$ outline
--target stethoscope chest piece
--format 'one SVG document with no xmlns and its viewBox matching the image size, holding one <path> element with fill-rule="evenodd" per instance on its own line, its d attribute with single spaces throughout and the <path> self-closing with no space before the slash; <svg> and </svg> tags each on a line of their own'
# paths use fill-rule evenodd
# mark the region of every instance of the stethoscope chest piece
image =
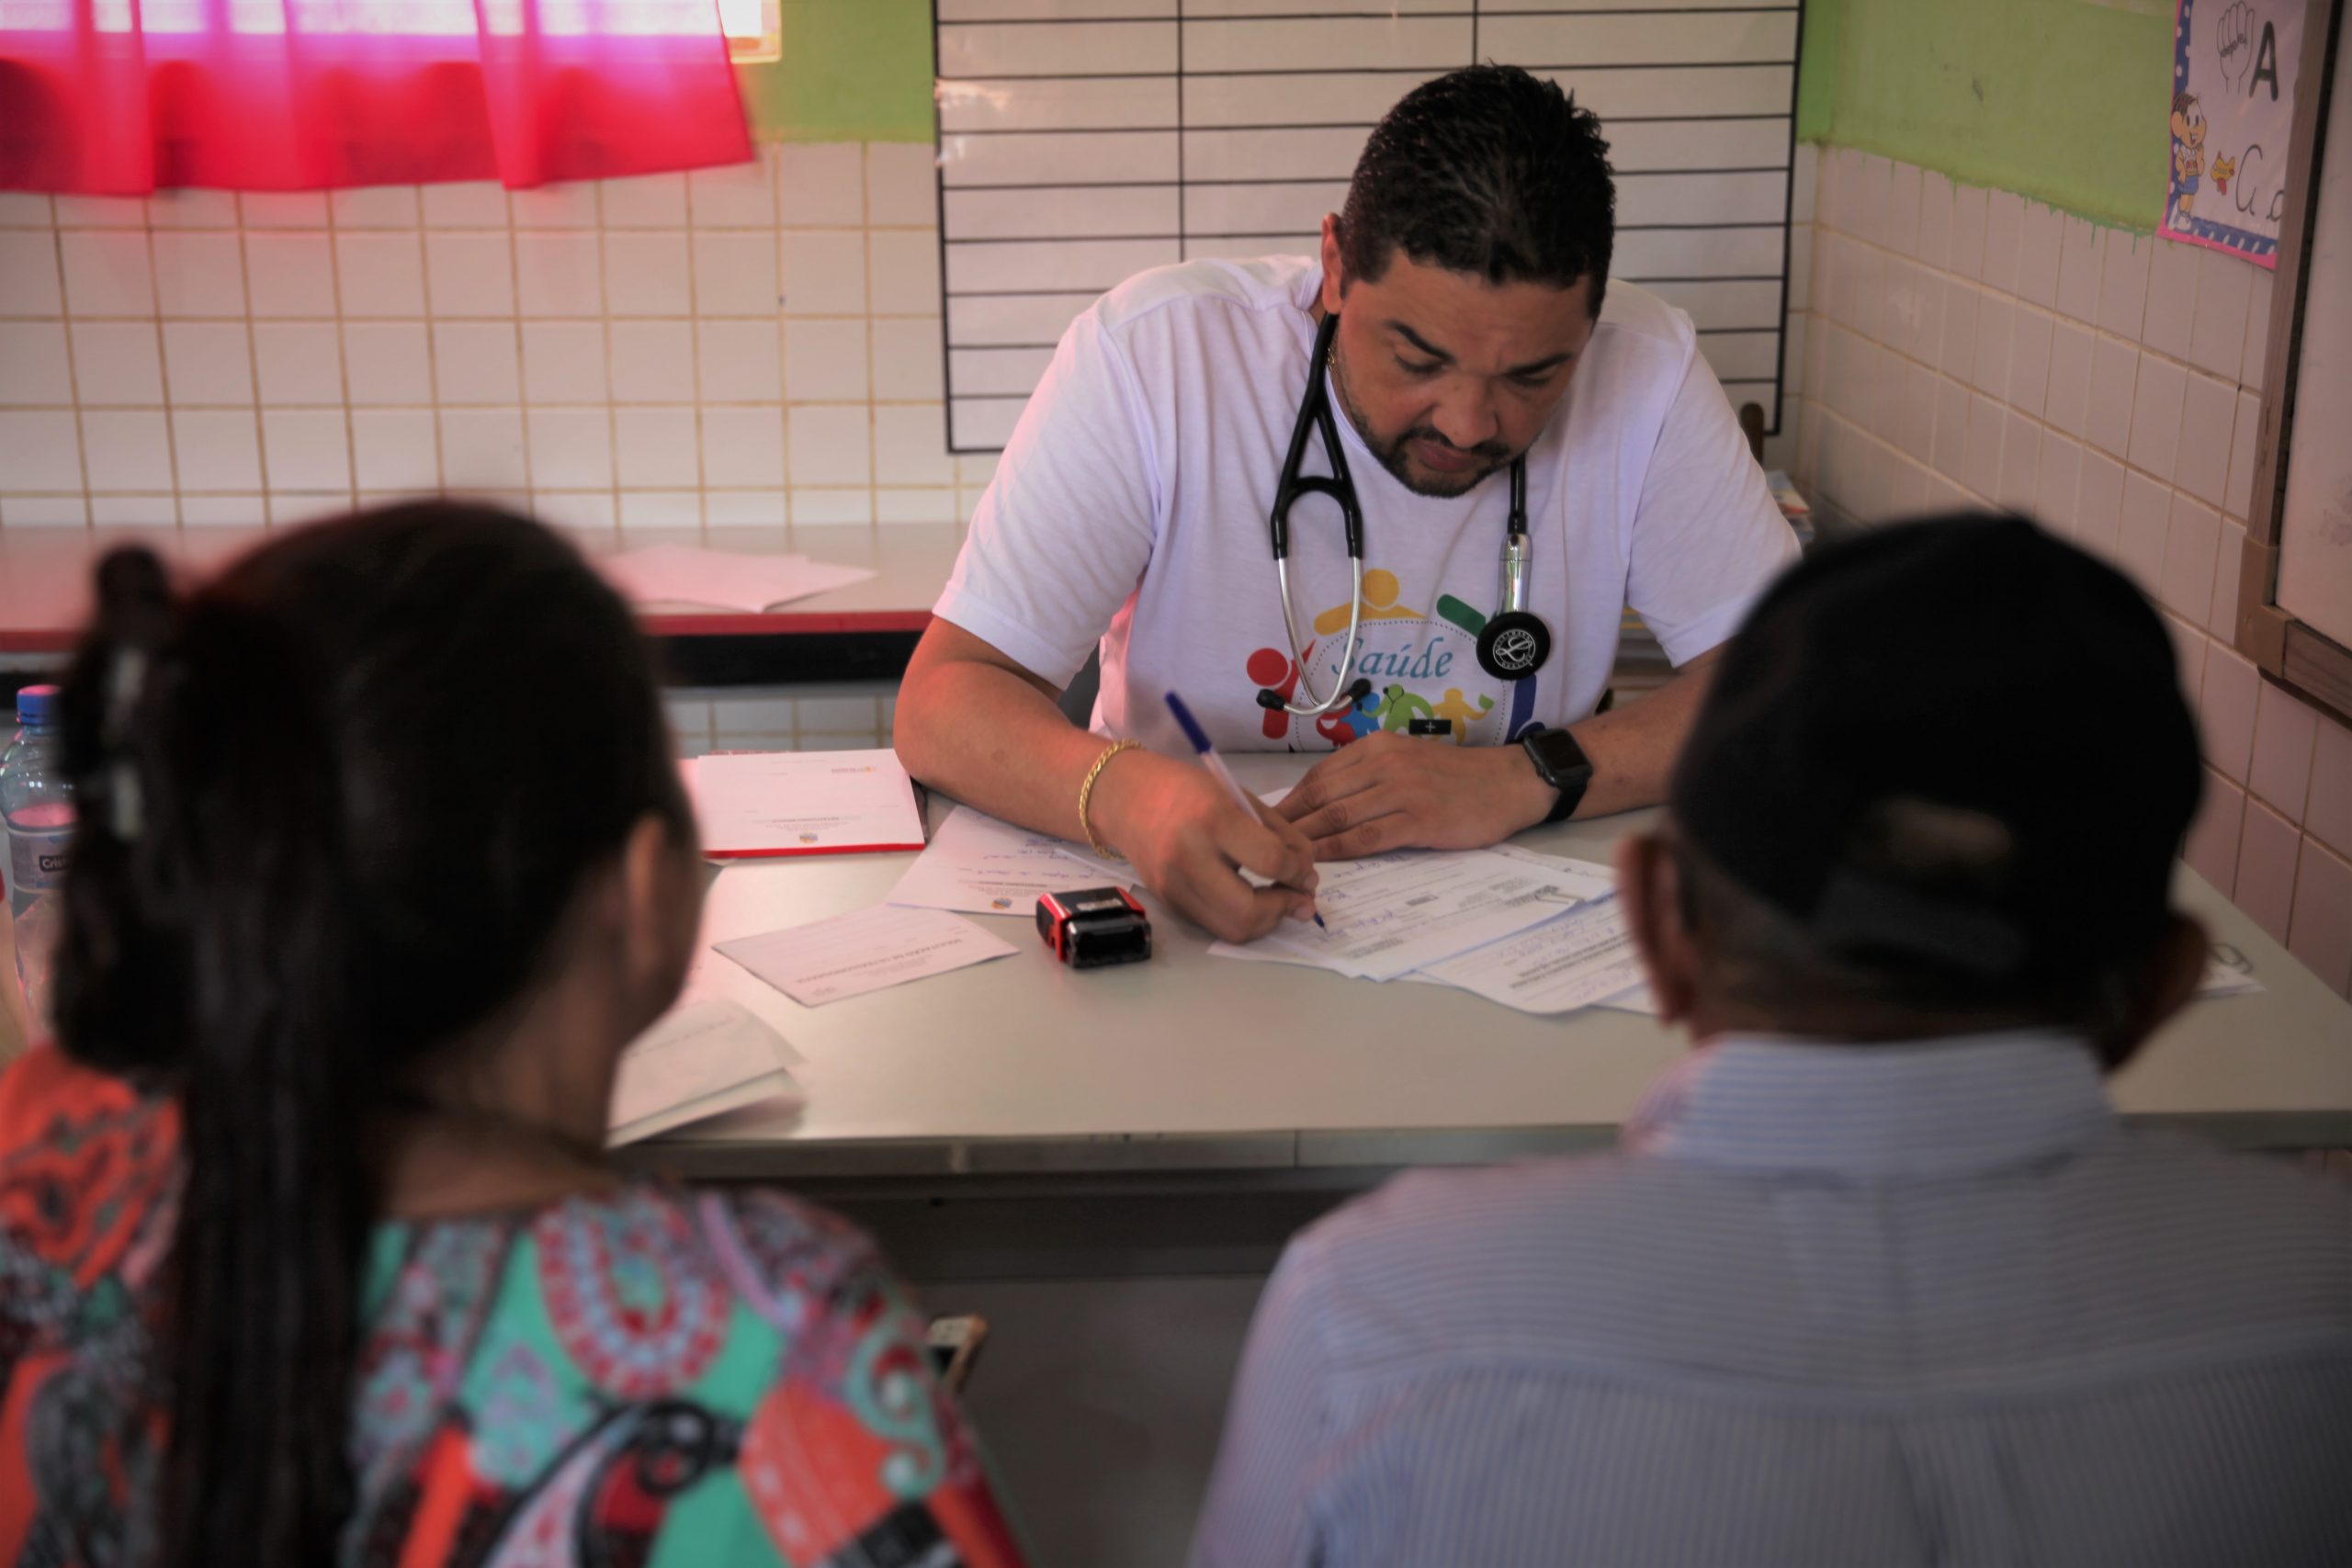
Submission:
<svg viewBox="0 0 2352 1568">
<path fill-rule="evenodd" d="M 1478 636 L 1476 651 L 1478 663 L 1489 677 L 1513 682 L 1532 675 L 1543 666 L 1551 651 L 1551 635 L 1543 619 L 1526 610 L 1508 609 L 1489 619 Z"/>
</svg>

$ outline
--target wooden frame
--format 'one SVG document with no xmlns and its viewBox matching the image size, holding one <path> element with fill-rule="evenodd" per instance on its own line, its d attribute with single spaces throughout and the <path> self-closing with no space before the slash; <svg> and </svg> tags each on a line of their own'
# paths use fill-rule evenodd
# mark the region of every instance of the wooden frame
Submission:
<svg viewBox="0 0 2352 1568">
<path fill-rule="evenodd" d="M 2331 105 L 2335 51 L 2344 45 L 2342 0 L 2306 0 L 2306 21 L 2298 75 L 2287 196 L 2267 344 L 2265 389 L 2261 395 L 2256 457 L 2233 637 L 2235 647 L 2269 677 L 2299 695 L 2352 724 L 2352 652 L 2276 604 L 2285 488 L 2291 451 L 2313 211 L 2325 171 L 2316 166 L 2329 112 L 2352 113 L 2352 105 Z M 2340 183 L 2352 186 L 2352 169 L 2335 171 Z"/>
</svg>

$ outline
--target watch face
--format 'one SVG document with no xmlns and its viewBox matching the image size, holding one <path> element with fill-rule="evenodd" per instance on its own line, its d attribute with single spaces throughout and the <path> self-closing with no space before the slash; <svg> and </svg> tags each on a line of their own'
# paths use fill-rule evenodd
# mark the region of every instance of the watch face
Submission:
<svg viewBox="0 0 2352 1568">
<path fill-rule="evenodd" d="M 1589 779 L 1592 766 L 1577 741 L 1566 729 L 1544 729 L 1527 738 L 1526 744 L 1546 781 L 1557 787 Z"/>
</svg>

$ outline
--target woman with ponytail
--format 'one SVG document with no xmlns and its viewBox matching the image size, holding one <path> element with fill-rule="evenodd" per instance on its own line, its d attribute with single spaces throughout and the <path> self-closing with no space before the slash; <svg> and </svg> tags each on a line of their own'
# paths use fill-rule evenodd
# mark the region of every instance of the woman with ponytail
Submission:
<svg viewBox="0 0 2352 1568">
<path fill-rule="evenodd" d="M 695 937 L 702 875 L 646 649 L 627 609 L 570 548 L 537 525 L 487 509 L 433 502 L 379 512 L 275 539 L 183 601 L 149 552 L 119 550 L 98 569 L 95 621 L 64 683 L 64 761 L 81 809 L 55 964 L 55 1047 L 33 1050 L 0 1078 L 0 1562 L 58 1568 L 294 1568 L 298 1565 L 1001 1563 L 1018 1559 L 969 1436 L 931 1373 L 917 1319 L 864 1238 L 824 1213 L 768 1192 L 700 1190 L 620 1177 L 600 1153 L 618 1052 L 675 999 Z"/>
</svg>

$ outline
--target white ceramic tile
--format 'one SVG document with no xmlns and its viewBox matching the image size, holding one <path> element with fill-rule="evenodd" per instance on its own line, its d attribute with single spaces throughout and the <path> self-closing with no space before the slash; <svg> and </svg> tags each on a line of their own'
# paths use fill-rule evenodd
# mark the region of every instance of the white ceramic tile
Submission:
<svg viewBox="0 0 2352 1568">
<path fill-rule="evenodd" d="M 786 383 L 787 398 L 795 401 L 863 400 L 869 395 L 866 333 L 865 323 L 857 321 L 802 320 L 788 321 L 786 332 Z"/>
<path fill-rule="evenodd" d="M 346 322 L 343 327 L 346 383 L 353 406 L 381 406 L 427 403 L 432 400 L 431 361 L 428 334 L 423 322 Z"/>
<path fill-rule="evenodd" d="M 2029 201 L 2023 208 L 2018 251 L 2016 292 L 2022 300 L 2047 309 L 2056 308 L 2064 216 L 2052 208 Z"/>
<path fill-rule="evenodd" d="M 1845 267 L 1852 247 L 1843 236 L 1826 229 L 1816 231 L 1814 278 L 1809 288 L 1809 298 L 1815 301 L 1813 309 L 1821 319 L 1842 323 L 1849 318 L 1850 304 L 1846 285 Z"/>
<path fill-rule="evenodd" d="M 2012 325 L 2010 362 L 2007 397 L 2011 405 L 2036 418 L 2043 417 L 2050 374 L 2051 347 L 2055 318 L 2041 310 L 2021 305 L 2015 310 Z"/>
<path fill-rule="evenodd" d="M 866 222 L 873 227 L 913 226 L 925 229 L 937 226 L 936 165 L 931 141 L 915 142 L 868 142 L 865 151 L 867 196 Z"/>
<path fill-rule="evenodd" d="M 1782 399 L 1794 400 L 1804 392 L 1809 315 L 1797 311 L 1787 318 L 1784 328 Z M 885 318 L 875 321 L 872 340 L 875 345 L 877 397 L 888 395 L 879 390 L 887 373 L 882 359 L 884 340 L 882 327 L 905 325 L 905 318 Z M 920 324 L 936 333 L 936 321 L 924 321 Z"/>
<path fill-rule="evenodd" d="M 1810 224 L 1815 221 L 1818 204 L 1820 151 L 1816 143 L 1804 143 L 1796 148 L 1792 165 L 1791 221 L 1796 224 Z"/>
<path fill-rule="evenodd" d="M 55 222 L 60 229 L 115 228 L 123 229 L 143 229 L 148 220 L 142 199 L 136 197 L 82 196 L 61 194 L 55 197 Z"/>
<path fill-rule="evenodd" d="M 2222 525 L 2216 554 L 2213 594 L 2206 624 L 2210 634 L 2225 642 L 2233 642 L 2246 534 L 2243 525 L 2224 520 Z"/>
<path fill-rule="evenodd" d="M 59 279 L 58 240 L 49 231 L 0 231 L 0 316 L 54 317 L 63 314 L 63 297 Z"/>
<path fill-rule="evenodd" d="M 2063 217 L 2055 304 L 2058 313 L 2085 323 L 2097 322 L 2104 231 L 2088 220 L 2068 215 Z"/>
<path fill-rule="evenodd" d="M 700 529 L 702 523 L 702 502 L 700 492 L 694 491 L 624 491 L 619 497 L 619 525 L 626 542 L 669 543 L 678 529 Z M 632 536 L 650 536 L 633 542 Z"/>
<path fill-rule="evenodd" d="M 164 398 L 158 328 L 152 322 L 95 322 L 76 321 L 71 330 L 71 345 L 79 401 L 85 406 L 131 406 L 162 404 Z"/>
<path fill-rule="evenodd" d="M 152 236 L 160 313 L 167 319 L 202 318 L 242 319 L 246 315 L 243 258 L 239 236 L 232 231 L 160 232 Z"/>
<path fill-rule="evenodd" d="M 937 318 L 876 319 L 872 327 L 875 397 L 885 400 L 931 400 L 943 397 L 942 324 Z"/>
<path fill-rule="evenodd" d="M 182 525 L 188 528 L 230 527 L 243 528 L 259 525 L 266 517 L 266 504 L 264 497 L 257 492 L 247 494 L 230 494 L 199 496 L 184 494 L 180 497 L 179 509 Z"/>
<path fill-rule="evenodd" d="M 686 235 L 683 232 L 607 233 L 603 237 L 606 297 L 612 314 L 625 316 L 686 316 L 691 310 L 691 271 Z"/>
<path fill-rule="evenodd" d="M 1915 254 L 1923 264 L 1935 268 L 1947 267 L 1951 260 L 1954 192 L 1947 175 L 1932 170 L 1925 172 L 1922 178 L 1920 214 Z"/>
<path fill-rule="evenodd" d="M 2341 852 L 2352 854 L 2352 728 L 2324 719 L 2318 725 L 2310 797 L 2304 825 L 2305 830 Z"/>
<path fill-rule="evenodd" d="M 248 231 L 244 237 L 251 313 L 256 318 L 333 318 L 336 312 L 335 259 L 328 235 L 322 231 Z"/>
<path fill-rule="evenodd" d="M 435 321 L 431 330 L 438 400 L 446 404 L 502 405 L 519 401 L 521 394 L 517 329 L 514 322 Z"/>
<path fill-rule="evenodd" d="M 2094 340 L 2089 331 L 2068 321 L 2058 321 L 2053 326 L 2049 349 L 2047 392 L 2041 413 L 2052 427 L 2067 435 L 2080 437 L 2084 433 L 2090 380 Z"/>
<path fill-rule="evenodd" d="M 1973 280 L 1983 277 L 1987 222 L 1987 192 L 1982 187 L 1962 186 L 1954 187 L 1951 248 L 1947 266 L 1953 274 Z"/>
<path fill-rule="evenodd" d="M 2013 300 L 2005 295 L 1987 293 L 1980 297 L 1970 381 L 1978 390 L 1995 397 L 2006 397 L 2007 392 L 2012 325 L 2016 310 Z"/>
<path fill-rule="evenodd" d="M 778 323 L 773 318 L 741 321 L 707 321 L 695 323 L 700 395 L 707 402 L 756 402 L 779 400 L 783 397 L 782 339 Z"/>
<path fill-rule="evenodd" d="M 605 327 L 595 321 L 524 321 L 521 331 L 525 400 L 533 404 L 604 403 L 608 395 Z"/>
<path fill-rule="evenodd" d="M 147 235 L 143 230 L 62 231 L 57 242 L 65 280 L 65 299 L 72 315 L 93 317 L 152 317 L 156 314 L 156 293 L 150 263 Z"/>
<path fill-rule="evenodd" d="M 435 421 L 432 412 L 420 409 L 382 410 L 359 408 L 351 413 L 354 462 L 356 483 L 362 490 L 431 491 L 439 488 L 439 468 Z"/>
<path fill-rule="evenodd" d="M 2160 595 L 2165 605 L 2201 628 L 2209 618 L 2222 522 L 2216 511 L 2178 491 L 2173 494 Z"/>
<path fill-rule="evenodd" d="M 780 405 L 708 408 L 701 413 L 703 482 L 707 487 L 778 489 L 786 479 L 785 412 Z"/>
<path fill-rule="evenodd" d="M 1849 276 L 1849 314 L 1847 321 L 1853 330 L 1867 339 L 1878 341 L 1882 333 L 1881 320 L 1884 299 L 1887 257 L 1875 248 L 1857 246 Z M 876 299 L 888 301 L 893 296 L 882 288 L 877 278 Z"/>
<path fill-rule="evenodd" d="M 2230 384 L 2195 371 L 2187 375 L 2183 414 L 2177 446 L 2177 460 L 2172 477 L 2175 482 L 2211 507 L 2221 508 L 2225 497 L 2230 443 L 2235 412 L 2236 391 Z"/>
<path fill-rule="evenodd" d="M 876 519 L 881 525 L 955 523 L 960 520 L 956 493 L 953 487 L 905 488 L 878 488 L 875 493 Z"/>
<path fill-rule="evenodd" d="M 335 259 L 343 314 L 347 319 L 413 319 L 423 317 L 425 308 L 424 276 L 421 237 L 414 231 L 345 232 L 336 236 Z"/>
<path fill-rule="evenodd" d="M 1923 171 L 1917 165 L 1898 162 L 1893 165 L 1888 186 L 1884 221 L 1882 227 L 1882 243 L 1898 254 L 1907 256 L 1916 254 L 1918 242 L 1923 186 Z"/>
<path fill-rule="evenodd" d="M 533 512 L 543 522 L 578 533 L 609 535 L 616 526 L 616 500 L 612 491 L 561 492 L 535 488 L 532 496 Z"/>
<path fill-rule="evenodd" d="M 527 317 L 600 317 L 603 312 L 603 284 L 598 237 L 594 231 L 521 231 L 514 235 L 516 303 L 521 314 Z"/>
<path fill-rule="evenodd" d="M 874 412 L 875 472 L 878 485 L 954 485 L 955 459 L 946 450 L 944 410 L 938 405 L 911 404 L 876 407 Z"/>
<path fill-rule="evenodd" d="M 2147 301 L 2151 251 L 2161 247 L 2149 236 L 2135 236 L 2120 230 L 2110 230 L 2103 237 L 2098 325 L 2105 331 L 2138 343 L 2140 339 Z"/>
<path fill-rule="evenodd" d="M 2186 373 L 2179 365 L 2151 354 L 2141 355 L 2133 397 L 2128 460 L 2160 479 L 2169 481 L 2174 474 L 2186 385 Z"/>
<path fill-rule="evenodd" d="M 2167 241 L 2152 242 L 2146 310 L 2141 336 L 2144 344 L 2176 359 L 2188 358 L 2202 257 L 2206 253 L 2198 247 Z M 2245 300 L 2242 293 L 2236 299 L 2241 332 Z"/>
<path fill-rule="evenodd" d="M 504 318 L 515 314 L 514 261 L 507 233 L 503 230 L 485 231 L 429 231 L 424 235 L 430 309 L 437 318 Z"/>
<path fill-rule="evenodd" d="M 2123 481 L 2119 537 L 2115 561 L 2152 600 L 2160 599 L 2173 492 L 2165 486 L 2135 470 L 2127 468 Z"/>
<path fill-rule="evenodd" d="M 2038 423 L 2013 410 L 2007 412 L 2002 446 L 2000 475 L 1993 498 L 2003 509 L 2030 514 L 2037 500 L 2041 429 Z"/>
<path fill-rule="evenodd" d="M 438 230 L 465 229 L 505 229 L 510 222 L 505 190 L 502 186 L 492 181 L 440 182 L 425 186 L 421 195 L 424 226 Z"/>
<path fill-rule="evenodd" d="M 2226 646 L 2216 646 L 2209 654 L 2197 711 L 2205 757 L 2221 774 L 2239 784 L 2245 784 L 2250 761 L 2258 698 L 2259 677 L 2253 664 Z"/>
<path fill-rule="evenodd" d="M 324 228 L 329 220 L 329 210 L 323 191 L 277 192 L 246 191 L 240 197 L 243 226 L 249 230 L 309 230 Z"/>
<path fill-rule="evenodd" d="M 1847 215 L 1841 221 L 1872 246 L 1894 247 L 1888 224 L 1891 165 L 1888 158 L 1864 152 L 1850 174 L 1843 197 Z"/>
<path fill-rule="evenodd" d="M 2259 392 L 2263 387 L 2273 301 L 2273 273 L 2256 269 L 2252 275 L 2245 350 L 2239 379 L 2245 387 Z"/>
<path fill-rule="evenodd" d="M 610 324 L 612 395 L 616 402 L 691 402 L 695 397 L 695 341 L 691 324 L 684 321 L 616 321 Z"/>
<path fill-rule="evenodd" d="M 2160 617 L 2166 632 L 2175 645 L 2176 661 L 2180 687 L 2185 696 L 2199 691 L 2208 651 L 2212 645 L 2200 627 L 2168 612 L 2161 612 Z"/>
<path fill-rule="evenodd" d="M 253 350 L 261 402 L 277 405 L 341 406 L 345 401 L 337 327 L 328 322 L 257 322 L 253 328 Z"/>
<path fill-rule="evenodd" d="M 690 219 L 695 228 L 773 229 L 776 221 L 773 149 L 755 149 L 752 160 L 741 164 L 694 170 L 688 175 Z"/>
<path fill-rule="evenodd" d="M 1946 284 L 1943 299 L 1941 345 L 1935 365 L 1944 375 L 1965 381 L 1973 375 L 1977 324 L 1983 299 L 1982 293 L 1971 285 L 1954 280 Z"/>
<path fill-rule="evenodd" d="M 444 482 L 451 491 L 471 492 L 521 489 L 527 484 L 522 417 L 519 408 L 443 408 L 438 416 Z"/>
<path fill-rule="evenodd" d="M 608 229 L 683 229 L 688 220 L 686 179 L 681 172 L 602 181 L 602 221 Z"/>
<path fill-rule="evenodd" d="M 146 199 L 149 226 L 156 230 L 236 230 L 239 220 L 234 192 L 185 187 L 157 190 Z"/>
<path fill-rule="evenodd" d="M 0 229 L 18 228 L 49 231 L 54 227 L 54 209 L 51 197 L 40 193 L 8 191 L 0 193 Z"/>
<path fill-rule="evenodd" d="M 2224 501 L 2225 514 L 2250 521 L 2253 476 L 2258 461 L 2259 398 L 2244 390 L 2238 395 L 2236 415 L 2233 428 L 2229 475 Z"/>
<path fill-rule="evenodd" d="M 866 221 L 864 189 L 864 148 L 859 142 L 784 144 L 779 154 L 779 204 L 781 222 L 787 228 L 862 227 Z"/>
<path fill-rule="evenodd" d="M 529 229 L 593 230 L 600 223 L 597 191 L 594 182 L 582 181 L 550 185 L 526 190 L 509 191 L 510 220 L 517 231 Z"/>
<path fill-rule="evenodd" d="M 789 492 L 793 526 L 870 525 L 874 519 L 873 491 L 869 488 L 842 489 L 795 487 Z"/>
<path fill-rule="evenodd" d="M 938 242 L 934 232 L 915 231 L 875 231 L 869 237 L 869 273 L 872 302 L 876 314 L 935 313 L 941 298 Z"/>
<path fill-rule="evenodd" d="M 1893 398 L 1897 409 L 1894 443 L 1899 450 L 1925 464 L 1933 458 L 1937 375 L 1922 365 L 1905 364 L 1895 367 Z"/>
<path fill-rule="evenodd" d="M 1949 477 L 1958 478 L 1966 468 L 1970 394 L 1963 384 L 1940 376 L 1935 382 L 1936 419 L 1930 456 L 1934 467 Z"/>
<path fill-rule="evenodd" d="M 2038 480 L 2031 514 L 2047 528 L 2060 536 L 2071 537 L 2075 531 L 2076 491 L 2083 452 L 2079 444 L 2046 431 L 2041 441 Z"/>
<path fill-rule="evenodd" d="M 332 225 L 338 230 L 413 229 L 420 227 L 420 205 L 417 188 L 410 186 L 382 186 L 335 190 L 328 195 Z"/>
<path fill-rule="evenodd" d="M 2120 503 L 2123 471 L 2120 465 L 2104 454 L 2086 446 L 2082 453 L 2073 537 L 2085 548 L 2112 561 L 2119 545 Z"/>
<path fill-rule="evenodd" d="M 89 525 L 89 509 L 85 498 L 78 494 L 71 496 L 13 496 L 0 502 L 0 522 L 12 528 L 86 528 Z"/>
<path fill-rule="evenodd" d="M 86 411 L 81 415 L 83 449 L 91 491 L 168 491 L 174 489 L 172 457 L 165 415 L 158 410 L 110 412 Z"/>
<path fill-rule="evenodd" d="M 777 244 L 772 231 L 697 231 L 693 237 L 695 313 L 707 317 L 773 315 L 781 309 Z"/>
<path fill-rule="evenodd" d="M 612 487 L 615 481 L 614 444 L 610 416 L 604 408 L 531 408 L 525 412 L 533 482 L 536 487 L 583 490 Z"/>
<path fill-rule="evenodd" d="M 2227 897 L 2233 888 L 2238 847 L 2242 836 L 2245 798 L 2243 790 L 2208 769 L 2200 808 L 2187 838 L 2182 859 Z"/>
<path fill-rule="evenodd" d="M 1970 490 L 1988 502 L 1996 496 L 2000 487 L 2001 442 L 2007 422 L 2007 412 L 2000 404 L 1980 394 L 1970 398 L 1966 455 L 1962 470 L 1956 477 Z"/>
<path fill-rule="evenodd" d="M 261 419 L 267 485 L 273 491 L 348 491 L 352 482 L 350 455 L 345 414 L 342 411 L 264 409 Z"/>
<path fill-rule="evenodd" d="M 2018 292 L 2018 274 L 2024 212 L 2024 197 L 2013 191 L 1996 189 L 1988 192 L 1983 269 L 1980 276 L 1988 288 L 2011 295 Z"/>
<path fill-rule="evenodd" d="M 74 402 L 74 377 L 65 327 L 56 320 L 21 322 L 0 321 L 0 405 L 30 406 L 69 406 Z"/>
<path fill-rule="evenodd" d="M 1792 226 L 1790 235 L 1787 287 L 1789 310 L 1793 312 L 1810 309 L 1811 293 L 1812 258 L 1815 230 L 1810 225 Z"/>
<path fill-rule="evenodd" d="M 796 315 L 862 314 L 866 307 L 866 259 L 865 233 L 811 230 L 785 232 L 782 238 L 783 298 L 786 310 Z"/>
<path fill-rule="evenodd" d="M 838 485 L 865 484 L 872 480 L 870 412 L 866 407 L 809 406 L 791 409 L 788 422 L 789 475 L 796 488 L 804 485 Z"/>
<path fill-rule="evenodd" d="M 615 444 L 620 485 L 634 488 L 693 487 L 699 482 L 695 411 L 690 408 L 624 408 L 615 412 Z"/>
<path fill-rule="evenodd" d="M 2301 844 L 2287 944 L 2290 953 L 2309 969 L 2331 990 L 2340 995 L 2352 991 L 2352 865 L 2306 836 Z"/>
<path fill-rule="evenodd" d="M 2260 270 L 2252 264 L 2223 252 L 2201 249 L 2196 251 L 2197 288 L 2187 357 L 2195 365 L 2219 378 L 2235 378 L 2245 359 L 2253 276 Z"/>
<path fill-rule="evenodd" d="M 183 491 L 257 491 L 262 486 L 258 426 L 253 412 L 175 410 L 171 416 L 173 441 L 177 457 L 178 482 Z"/>
<path fill-rule="evenodd" d="M 1861 390 L 1867 400 L 1863 408 L 1862 427 L 1890 445 L 1897 439 L 1900 423 L 1900 377 L 1906 362 L 1886 350 L 1867 342 L 1862 346 L 1861 356 L 1865 368 Z"/>
<path fill-rule="evenodd" d="M 2261 683 L 2247 783 L 2252 793 L 2278 810 L 2289 821 L 2300 823 L 2304 813 L 2318 724 L 2316 710 L 2267 679 Z"/>
<path fill-rule="evenodd" d="M 2120 457 L 2128 450 L 2132 428 L 2132 399 L 2139 373 L 2139 351 L 2103 335 L 2095 341 L 2084 426 L 2086 440 L 2114 456 Z"/>
<path fill-rule="evenodd" d="M 90 498 L 90 514 L 96 528 L 102 530 L 114 527 L 145 529 L 176 527 L 178 521 L 177 496 L 169 493 L 129 494 L 94 493 Z"/>
<path fill-rule="evenodd" d="M 2289 936 L 2296 864 L 2300 853 L 2301 837 L 2293 827 L 2259 801 L 2248 799 L 2233 901 L 2274 940 L 2285 944 Z"/>
<path fill-rule="evenodd" d="M 270 525 L 276 528 L 297 526 L 322 521 L 349 513 L 354 495 L 347 490 L 292 492 L 274 491 L 267 496 L 267 515 Z"/>
<path fill-rule="evenodd" d="M 761 491 L 712 491 L 705 492 L 705 519 L 707 528 L 773 528 L 786 525 L 789 515 L 786 492 L 780 489 Z"/>
</svg>

